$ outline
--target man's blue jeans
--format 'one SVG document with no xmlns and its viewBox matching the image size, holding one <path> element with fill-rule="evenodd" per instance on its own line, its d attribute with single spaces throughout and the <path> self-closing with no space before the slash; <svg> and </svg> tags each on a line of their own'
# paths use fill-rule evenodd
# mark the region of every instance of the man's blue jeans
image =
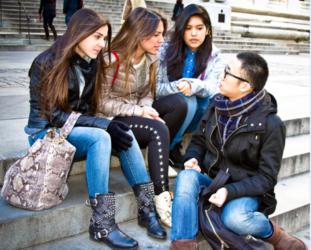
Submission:
<svg viewBox="0 0 311 250">
<path fill-rule="evenodd" d="M 186 96 L 182 94 L 179 95 L 183 96 L 187 104 L 187 113 L 184 121 L 182 125 L 176 134 L 172 141 L 170 145 L 170 150 L 172 150 L 176 144 L 180 143 L 185 132 L 191 132 L 195 131 L 199 124 L 199 123 L 207 108 L 209 103 L 209 96 L 204 98 L 202 98 L 195 96 Z"/>
<path fill-rule="evenodd" d="M 94 197 L 98 194 L 104 194 L 109 192 L 108 184 L 109 182 L 109 173 L 111 153 L 111 141 L 110 136 L 104 129 L 89 127 L 74 127 L 67 139 L 70 143 L 76 147 L 76 152 L 73 160 L 77 160 L 86 158 L 86 171 L 88 190 L 89 197 Z M 139 146 L 131 130 L 128 132 L 133 138 L 132 146 L 128 150 L 119 152 L 119 156 L 122 169 L 130 185 L 145 183 L 150 181 L 150 179 L 145 166 L 144 159 Z M 43 138 L 47 130 L 44 130 L 32 136 L 29 137 L 29 142 L 31 146 L 38 138 Z"/>
<path fill-rule="evenodd" d="M 182 170 L 179 174 L 177 178 L 172 211 L 172 219 L 171 240 L 181 240 L 185 239 L 194 240 L 196 237 L 199 229 L 198 222 L 198 203 L 200 188 L 200 186 L 208 186 L 212 181 L 209 177 L 194 170 Z M 258 211 L 258 198 L 254 197 L 241 197 L 225 203 L 223 207 L 221 217 L 222 221 L 227 228 L 239 235 L 251 235 L 260 238 L 266 238 L 272 235 L 273 230 L 268 218 L 263 214 Z"/>
</svg>

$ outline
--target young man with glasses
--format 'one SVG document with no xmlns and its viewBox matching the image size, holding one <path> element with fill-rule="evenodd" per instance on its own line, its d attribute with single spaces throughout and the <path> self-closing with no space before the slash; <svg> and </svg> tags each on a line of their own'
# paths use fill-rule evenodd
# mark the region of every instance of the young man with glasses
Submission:
<svg viewBox="0 0 311 250">
<path fill-rule="evenodd" d="M 266 240 L 278 250 L 303 250 L 307 249 L 303 242 L 285 232 L 275 223 L 268 219 L 268 215 L 273 213 L 276 207 L 274 188 L 277 182 L 277 176 L 280 168 L 285 141 L 285 126 L 277 114 L 277 104 L 275 98 L 264 89 L 265 84 L 268 77 L 268 66 L 265 60 L 257 54 L 249 52 L 238 53 L 226 67 L 220 79 L 219 92 L 214 98 L 206 112 L 199 127 L 193 137 L 185 156 L 185 170 L 180 173 L 177 178 L 173 207 L 171 238 L 172 242 L 171 249 L 197 249 L 196 236 L 198 232 L 198 202 L 200 187 L 209 185 L 220 169 L 229 169 L 230 177 L 229 181 L 208 198 L 210 203 L 222 208 L 221 220 L 227 228 L 239 235 L 249 235 Z"/>
</svg>

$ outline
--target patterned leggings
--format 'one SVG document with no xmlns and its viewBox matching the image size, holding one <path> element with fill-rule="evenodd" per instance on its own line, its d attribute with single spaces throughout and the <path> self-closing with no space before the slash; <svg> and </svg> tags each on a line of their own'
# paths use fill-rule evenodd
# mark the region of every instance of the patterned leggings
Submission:
<svg viewBox="0 0 311 250">
<path fill-rule="evenodd" d="M 164 191 L 168 191 L 168 179 L 169 147 L 169 131 L 167 126 L 163 123 L 159 121 L 151 119 L 140 117 L 134 116 L 129 117 L 116 117 L 115 119 L 123 122 L 129 125 L 133 132 L 141 148 L 145 148 L 148 147 L 148 163 L 151 180 L 153 181 L 155 189 L 155 194 L 158 195 Z"/>
<path fill-rule="evenodd" d="M 187 105 L 183 98 L 177 94 L 173 94 L 154 101 L 153 106 L 158 112 L 160 116 L 165 122 L 165 124 L 159 121 L 141 117 L 134 116 L 128 117 L 116 117 L 115 119 L 119 120 L 129 125 L 133 132 L 141 148 L 145 148 L 148 147 L 148 163 L 150 175 L 155 187 L 155 194 L 158 195 L 164 191 L 168 191 L 168 176 L 169 154 L 169 150 L 170 138 L 173 138 L 179 129 L 183 122 L 187 112 Z"/>
</svg>

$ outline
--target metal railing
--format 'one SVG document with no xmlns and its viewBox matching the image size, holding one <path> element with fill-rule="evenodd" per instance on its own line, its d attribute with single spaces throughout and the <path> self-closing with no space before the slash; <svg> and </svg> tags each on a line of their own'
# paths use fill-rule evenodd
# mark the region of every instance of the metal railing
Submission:
<svg viewBox="0 0 311 250">
<path fill-rule="evenodd" d="M 25 6 L 21 0 L 18 0 L 19 10 L 19 31 L 20 35 L 22 33 L 21 28 L 22 23 L 21 25 L 22 10 L 24 14 L 27 22 L 28 37 L 28 41 L 29 45 L 31 44 L 30 29 L 30 18 L 26 10 Z"/>
</svg>

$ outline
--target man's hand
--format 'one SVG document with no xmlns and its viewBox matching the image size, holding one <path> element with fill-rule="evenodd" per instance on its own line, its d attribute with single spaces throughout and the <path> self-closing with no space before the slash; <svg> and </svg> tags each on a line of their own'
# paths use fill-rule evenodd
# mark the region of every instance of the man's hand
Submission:
<svg viewBox="0 0 311 250">
<path fill-rule="evenodd" d="M 201 169 L 199 165 L 198 166 L 198 162 L 197 159 L 193 158 L 190 159 L 184 163 L 185 170 L 186 169 L 192 169 L 198 171 L 196 172 L 201 172 Z"/>
<path fill-rule="evenodd" d="M 218 207 L 222 207 L 225 202 L 227 198 L 228 192 L 226 188 L 222 187 L 223 188 L 218 189 L 216 193 L 212 194 L 209 199 L 209 202 L 217 206 Z"/>
<path fill-rule="evenodd" d="M 176 85 L 179 91 L 183 93 L 186 96 L 190 96 L 191 94 L 191 86 L 190 82 L 183 80 Z"/>
</svg>

